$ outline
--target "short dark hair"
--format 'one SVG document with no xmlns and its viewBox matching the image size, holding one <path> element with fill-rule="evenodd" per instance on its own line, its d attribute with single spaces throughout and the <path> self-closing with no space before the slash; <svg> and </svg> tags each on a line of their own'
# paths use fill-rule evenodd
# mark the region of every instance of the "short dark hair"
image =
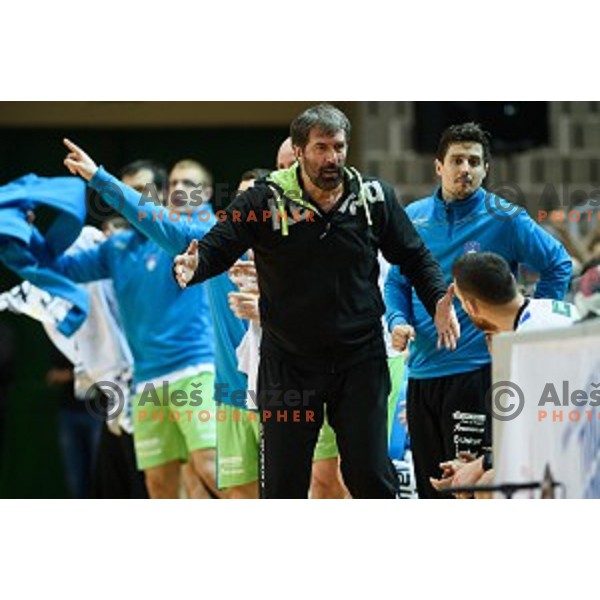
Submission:
<svg viewBox="0 0 600 600">
<path fill-rule="evenodd" d="M 242 174 L 240 179 L 242 182 L 247 181 L 254 180 L 258 180 L 266 178 L 271 172 L 269 169 L 259 168 L 254 168 L 246 171 Z"/>
<path fill-rule="evenodd" d="M 119 174 L 119 178 L 122 179 L 125 177 L 132 176 L 142 170 L 148 170 L 152 172 L 153 176 L 153 183 L 158 190 L 164 190 L 168 181 L 166 168 L 161 164 L 151 160 L 144 159 L 131 162 L 121 169 Z"/>
<path fill-rule="evenodd" d="M 484 163 L 489 163 L 491 159 L 491 137 L 489 133 L 483 130 L 479 124 L 472 122 L 449 126 L 443 133 L 440 140 L 436 154 L 436 158 L 443 163 L 449 148 L 452 144 L 463 143 L 478 143 L 482 145 Z"/>
<path fill-rule="evenodd" d="M 293 145 L 304 149 L 308 142 L 311 130 L 316 128 L 326 135 L 331 136 L 340 131 L 344 131 L 346 136 L 346 141 L 349 142 L 351 134 L 351 125 L 349 119 L 342 111 L 330 104 L 323 103 L 306 110 L 293 121 L 290 128 L 290 134 Z"/>
<path fill-rule="evenodd" d="M 464 255 L 455 262 L 452 268 L 452 275 L 460 291 L 466 295 L 483 301 L 491 305 L 497 306 L 506 304 L 514 300 L 517 295 L 516 281 L 506 260 L 499 255 L 489 252 L 477 253 L 473 252 Z"/>
</svg>

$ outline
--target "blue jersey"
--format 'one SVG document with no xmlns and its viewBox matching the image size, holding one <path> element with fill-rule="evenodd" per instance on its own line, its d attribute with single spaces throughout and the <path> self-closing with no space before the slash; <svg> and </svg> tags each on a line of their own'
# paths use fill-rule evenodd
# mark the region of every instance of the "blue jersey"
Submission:
<svg viewBox="0 0 600 600">
<path fill-rule="evenodd" d="M 494 252 L 505 258 L 516 276 L 519 264 L 527 264 L 540 274 L 535 296 L 539 298 L 562 299 L 566 293 L 572 272 L 572 263 L 564 247 L 530 218 L 524 210 L 519 212 L 506 201 L 491 195 L 482 187 L 468 199 L 447 203 L 440 197 L 439 190 L 432 196 L 413 203 L 407 207 L 407 212 L 416 229 L 429 249 L 440 264 L 449 286 L 453 263 L 462 255 L 469 252 Z M 423 379 L 447 376 L 471 371 L 490 363 L 491 359 L 482 333 L 476 329 L 461 307 L 455 304 L 461 328 L 461 335 L 456 351 L 437 350 L 437 333 L 433 320 L 398 267 L 394 266 L 390 269 L 385 285 L 386 317 L 389 330 L 400 324 L 412 324 L 417 336 L 410 349 L 408 365 L 411 378 Z"/>
<path fill-rule="evenodd" d="M 239 408 L 246 408 L 247 376 L 239 371 L 236 350 L 240 344 L 247 330 L 247 323 L 236 317 L 230 309 L 228 303 L 228 294 L 238 290 L 226 274 L 222 274 L 202 284 L 206 287 L 215 330 L 215 401 L 233 405 Z"/>
<path fill-rule="evenodd" d="M 197 365 L 214 363 L 213 332 L 205 287 L 197 286 L 184 290 L 179 287 L 172 274 L 173 258 L 153 241 L 135 231 L 127 231 L 116 234 L 92 249 L 61 257 L 53 264 L 54 268 L 74 281 L 83 283 L 108 278 L 112 279 L 124 331 L 134 358 L 134 379 L 136 383 L 155 379 L 184 368 Z"/>
</svg>

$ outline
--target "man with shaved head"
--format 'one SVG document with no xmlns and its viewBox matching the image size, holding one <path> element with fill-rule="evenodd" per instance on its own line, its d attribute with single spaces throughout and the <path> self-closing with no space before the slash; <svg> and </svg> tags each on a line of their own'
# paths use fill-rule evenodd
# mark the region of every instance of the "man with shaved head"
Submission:
<svg viewBox="0 0 600 600">
<path fill-rule="evenodd" d="M 277 156 L 276 162 L 278 170 L 288 169 L 296 162 L 296 158 L 293 147 L 291 137 L 288 137 L 281 145 L 278 151 Z"/>
</svg>

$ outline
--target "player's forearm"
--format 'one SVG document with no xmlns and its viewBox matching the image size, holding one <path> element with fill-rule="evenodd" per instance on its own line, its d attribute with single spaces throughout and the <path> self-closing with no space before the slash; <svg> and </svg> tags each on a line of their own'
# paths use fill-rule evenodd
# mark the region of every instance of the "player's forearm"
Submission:
<svg viewBox="0 0 600 600">
<path fill-rule="evenodd" d="M 135 228 L 154 241 L 173 257 L 183 251 L 193 237 L 200 238 L 209 230 L 214 221 L 212 211 L 208 208 L 209 218 L 204 221 L 198 219 L 194 220 L 195 230 L 190 234 L 192 228 L 187 226 L 192 216 L 187 213 L 179 213 L 171 212 L 160 205 L 157 197 L 152 197 L 140 193 L 126 185 L 107 172 L 104 168 L 100 167 L 89 183 L 90 187 L 100 194 L 103 200 L 118 212 Z"/>
</svg>

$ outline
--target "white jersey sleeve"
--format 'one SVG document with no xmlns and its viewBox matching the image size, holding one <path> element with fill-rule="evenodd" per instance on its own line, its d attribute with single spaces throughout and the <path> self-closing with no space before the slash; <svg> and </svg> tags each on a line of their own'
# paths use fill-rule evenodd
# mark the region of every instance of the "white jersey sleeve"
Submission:
<svg viewBox="0 0 600 600">
<path fill-rule="evenodd" d="M 517 332 L 546 330 L 556 328 L 568 327 L 579 319 L 579 315 L 575 306 L 570 303 L 547 299 L 532 299 L 520 316 L 516 328 Z"/>
</svg>

